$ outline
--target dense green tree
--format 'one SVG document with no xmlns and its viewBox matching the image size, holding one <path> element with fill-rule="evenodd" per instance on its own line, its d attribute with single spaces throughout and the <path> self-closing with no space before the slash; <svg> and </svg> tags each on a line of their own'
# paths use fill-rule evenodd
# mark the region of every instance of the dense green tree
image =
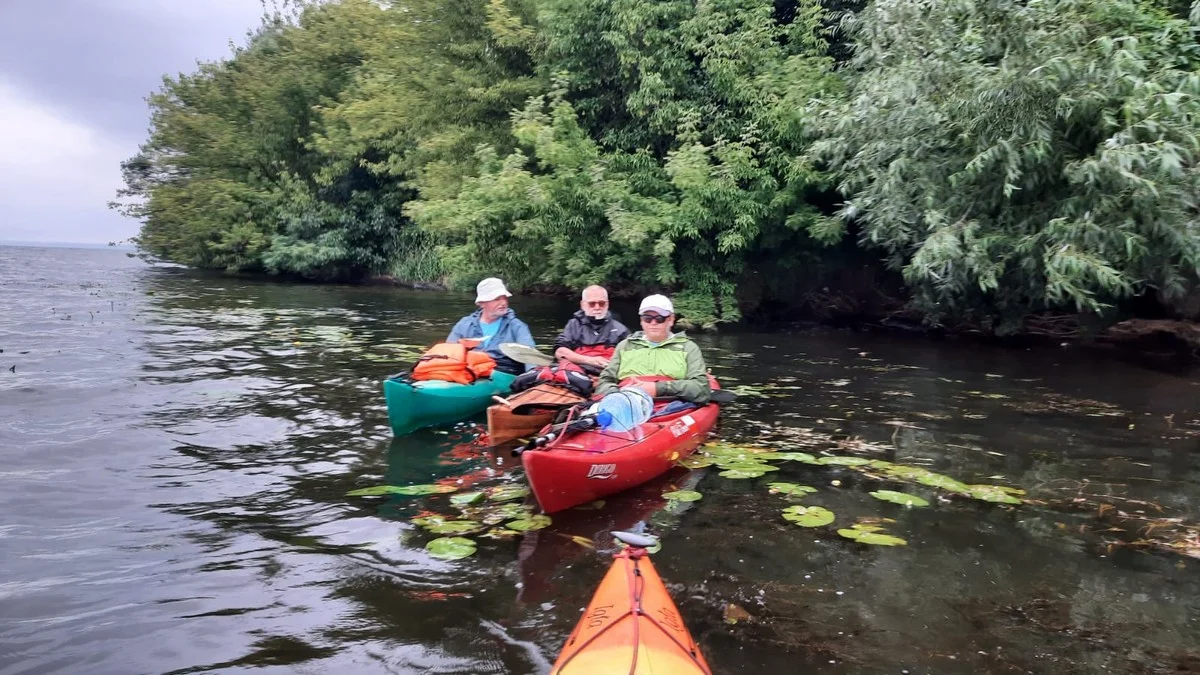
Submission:
<svg viewBox="0 0 1200 675">
<path fill-rule="evenodd" d="M 876 0 L 847 22 L 857 45 L 851 96 L 828 106 L 817 149 L 843 177 L 842 190 L 849 197 L 842 216 L 858 225 L 863 246 L 882 248 L 891 267 L 902 271 L 918 306 L 933 318 L 973 316 L 994 321 L 1004 331 L 1030 311 L 1061 308 L 1099 313 L 1124 298 L 1152 288 L 1168 301 L 1180 298 L 1200 265 L 1200 241 L 1197 237 L 1197 153 L 1200 149 L 1200 78 L 1195 71 L 1198 53 L 1193 25 L 1139 0 L 955 0 L 933 4 L 912 0 Z"/>
<path fill-rule="evenodd" d="M 691 318 L 703 322 L 740 318 L 735 289 L 756 260 L 778 266 L 793 264 L 830 228 L 808 198 L 822 187 L 822 179 L 802 158 L 807 98 L 836 88 L 818 31 L 822 11 L 813 4 L 791 13 L 791 22 L 780 22 L 773 1 L 723 0 L 698 4 L 682 0 L 647 3 L 629 1 L 545 0 L 537 19 L 546 36 L 541 68 L 557 77 L 558 85 L 549 97 L 536 97 L 513 119 L 513 135 L 522 146 L 506 156 L 491 146 L 480 151 L 481 175 L 467 179 L 459 193 L 418 202 L 410 210 L 425 227 L 459 238 L 454 267 L 469 276 L 497 269 L 518 280 L 575 286 L 598 281 L 680 289 Z"/>
</svg>

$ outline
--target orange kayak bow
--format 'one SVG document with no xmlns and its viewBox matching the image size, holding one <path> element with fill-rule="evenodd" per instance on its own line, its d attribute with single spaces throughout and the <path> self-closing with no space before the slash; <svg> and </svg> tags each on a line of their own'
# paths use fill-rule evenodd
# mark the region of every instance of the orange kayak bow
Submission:
<svg viewBox="0 0 1200 675">
<path fill-rule="evenodd" d="M 625 532 L 613 532 L 614 536 L 629 546 L 614 555 L 614 561 L 598 588 L 584 614 L 566 641 L 550 675 L 617 675 L 711 675 L 711 670 L 681 618 L 661 579 L 647 555 L 646 548 L 656 542 L 653 538 Z"/>
</svg>

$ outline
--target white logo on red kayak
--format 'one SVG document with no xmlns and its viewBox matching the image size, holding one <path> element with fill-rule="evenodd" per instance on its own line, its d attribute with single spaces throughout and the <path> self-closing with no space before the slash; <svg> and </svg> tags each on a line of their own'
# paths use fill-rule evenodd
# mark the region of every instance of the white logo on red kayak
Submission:
<svg viewBox="0 0 1200 675">
<path fill-rule="evenodd" d="M 587 478 L 592 479 L 599 479 L 601 480 L 610 478 L 614 475 L 616 468 L 616 464 L 592 464 L 587 475 Z"/>
<path fill-rule="evenodd" d="M 695 422 L 691 415 L 685 415 L 673 423 L 669 428 L 669 430 L 674 437 L 679 437 L 688 431 L 688 430 Z"/>
</svg>

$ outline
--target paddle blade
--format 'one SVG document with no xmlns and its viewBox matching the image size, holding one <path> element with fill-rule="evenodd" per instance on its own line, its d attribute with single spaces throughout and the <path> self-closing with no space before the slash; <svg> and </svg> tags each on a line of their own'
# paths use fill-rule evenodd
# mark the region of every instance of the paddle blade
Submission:
<svg viewBox="0 0 1200 675">
<path fill-rule="evenodd" d="M 555 360 L 552 356 L 544 354 L 533 347 L 517 343 L 504 343 L 499 346 L 499 351 L 509 358 L 519 363 L 528 365 L 547 366 L 554 364 Z"/>
</svg>

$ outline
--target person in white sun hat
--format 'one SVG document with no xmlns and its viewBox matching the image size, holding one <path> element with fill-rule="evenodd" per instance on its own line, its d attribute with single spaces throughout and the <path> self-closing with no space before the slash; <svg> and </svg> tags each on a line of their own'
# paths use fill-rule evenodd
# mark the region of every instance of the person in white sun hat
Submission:
<svg viewBox="0 0 1200 675">
<path fill-rule="evenodd" d="M 617 345 L 609 364 L 600 374 L 596 393 L 602 396 L 617 391 L 622 387 L 635 386 L 656 398 L 676 398 L 703 405 L 709 401 L 712 392 L 705 362 L 699 347 L 682 332 L 675 333 L 671 331 L 676 319 L 672 301 L 664 295 L 654 294 L 643 299 L 638 310 L 642 330 L 634 333 Z"/>
<path fill-rule="evenodd" d="M 480 340 L 480 347 L 496 360 L 496 369 L 513 374 L 520 374 L 526 370 L 526 366 L 510 359 L 499 351 L 499 345 L 514 342 L 532 347 L 536 347 L 529 328 L 508 305 L 508 298 L 512 296 L 501 279 L 492 277 L 484 279 L 477 284 L 475 304 L 480 308 L 459 320 L 450 332 L 445 342 L 455 343 L 462 339 Z"/>
</svg>

